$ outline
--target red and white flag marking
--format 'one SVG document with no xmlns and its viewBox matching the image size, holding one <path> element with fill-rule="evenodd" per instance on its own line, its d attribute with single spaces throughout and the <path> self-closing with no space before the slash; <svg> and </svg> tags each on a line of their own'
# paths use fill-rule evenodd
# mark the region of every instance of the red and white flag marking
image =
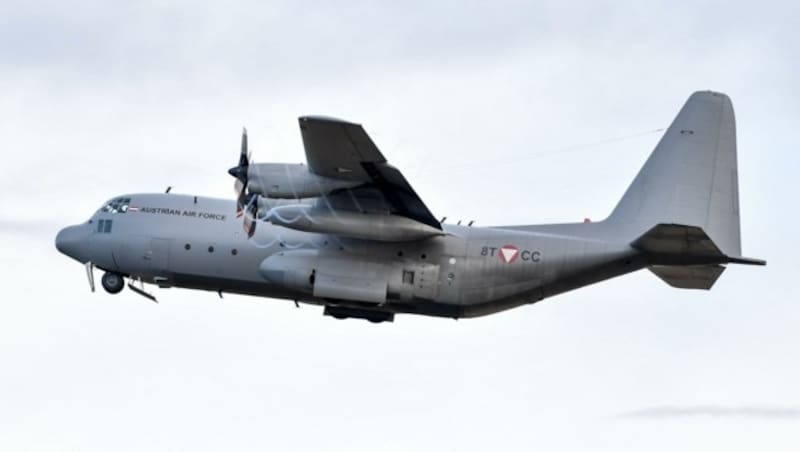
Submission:
<svg viewBox="0 0 800 452">
<path fill-rule="evenodd" d="M 508 244 L 503 246 L 499 250 L 499 256 L 502 261 L 506 263 L 511 263 L 515 261 L 519 256 L 519 251 L 517 247 L 513 245 Z"/>
</svg>

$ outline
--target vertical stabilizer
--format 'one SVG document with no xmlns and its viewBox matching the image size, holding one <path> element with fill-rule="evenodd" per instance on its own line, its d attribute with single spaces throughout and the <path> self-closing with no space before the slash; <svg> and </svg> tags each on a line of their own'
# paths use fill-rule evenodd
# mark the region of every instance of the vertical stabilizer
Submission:
<svg viewBox="0 0 800 452">
<path fill-rule="evenodd" d="M 741 256 L 736 137 L 734 114 L 732 104 L 728 96 L 721 93 L 706 91 L 692 94 L 660 141 L 607 221 L 635 238 L 659 223 L 674 224 L 700 227 L 725 255 Z"/>
</svg>

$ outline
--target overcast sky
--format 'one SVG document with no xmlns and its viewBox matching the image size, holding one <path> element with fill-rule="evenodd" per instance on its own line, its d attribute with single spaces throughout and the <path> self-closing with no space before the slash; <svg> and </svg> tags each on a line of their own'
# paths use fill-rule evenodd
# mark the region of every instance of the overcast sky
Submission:
<svg viewBox="0 0 800 452">
<path fill-rule="evenodd" d="M 67 451 L 281 450 L 614 451 L 796 451 L 800 446 L 800 299 L 797 293 L 798 158 L 800 11 L 795 2 L 350 2 L 250 2 L 203 4 L 196 2 L 0 1 L 0 231 L 3 298 L 0 304 L 0 450 Z M 704 88 L 729 93 L 737 113 L 743 254 L 769 260 L 767 268 L 730 267 L 710 292 L 672 290 L 647 270 L 489 317 L 461 321 L 400 315 L 392 325 L 332 320 L 315 307 L 295 308 L 291 302 L 170 289 L 158 291 L 159 306 L 126 291 L 117 296 L 89 292 L 83 267 L 55 251 L 52 241 L 59 227 L 84 221 L 107 199 L 120 193 L 162 191 L 169 184 L 182 193 L 230 197 L 232 181 L 225 171 L 236 162 L 240 129 L 247 125 L 257 162 L 304 160 L 296 116 L 324 113 L 362 123 L 391 162 L 400 168 L 435 215 L 492 224 L 525 224 L 602 219 L 609 213 L 658 140 L 689 94 Z"/>
</svg>

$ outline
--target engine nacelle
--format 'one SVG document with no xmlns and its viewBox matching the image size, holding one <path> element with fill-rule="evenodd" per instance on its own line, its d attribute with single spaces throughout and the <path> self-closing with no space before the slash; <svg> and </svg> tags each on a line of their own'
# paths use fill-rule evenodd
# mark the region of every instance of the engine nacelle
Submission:
<svg viewBox="0 0 800 452">
<path fill-rule="evenodd" d="M 247 177 L 248 181 L 247 189 L 251 192 L 268 198 L 283 199 L 311 198 L 323 196 L 335 190 L 353 188 L 363 184 L 363 182 L 336 179 L 320 176 L 310 172 L 307 166 L 300 164 L 264 163 L 249 165 Z"/>
<path fill-rule="evenodd" d="M 441 230 L 405 217 L 387 214 L 358 213 L 347 211 L 334 211 L 309 205 L 295 204 L 272 208 L 266 213 L 264 220 L 276 225 L 307 232 L 323 233 L 366 240 L 370 240 L 386 242 L 396 242 L 415 241 L 446 234 Z"/>
</svg>

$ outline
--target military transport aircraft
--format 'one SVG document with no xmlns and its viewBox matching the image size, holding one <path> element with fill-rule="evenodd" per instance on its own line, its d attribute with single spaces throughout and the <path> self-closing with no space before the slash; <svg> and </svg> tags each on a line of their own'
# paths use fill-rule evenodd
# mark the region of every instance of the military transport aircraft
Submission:
<svg viewBox="0 0 800 452">
<path fill-rule="evenodd" d="M 339 318 L 361 318 L 375 322 L 392 321 L 397 312 L 457 318 L 483 316 L 538 301 L 577 288 L 645 268 L 675 288 L 710 289 L 729 263 L 765 265 L 765 261 L 741 256 L 735 121 L 730 98 L 718 92 L 697 92 L 692 94 L 610 216 L 603 221 L 566 224 L 479 227 L 445 224 L 435 218 L 398 169 L 390 165 L 360 125 L 328 117 L 309 116 L 298 118 L 308 164 L 250 163 L 245 130 L 238 164 L 228 172 L 236 178 L 237 201 L 166 193 L 120 195 L 105 203 L 87 222 L 62 229 L 56 237 L 56 249 L 84 264 L 93 292 L 95 267 L 103 269 L 102 287 L 111 294 L 122 291 L 127 277 L 129 288 L 155 301 L 155 297 L 144 290 L 144 284 L 263 296 L 325 306 L 324 314 Z"/>
</svg>

